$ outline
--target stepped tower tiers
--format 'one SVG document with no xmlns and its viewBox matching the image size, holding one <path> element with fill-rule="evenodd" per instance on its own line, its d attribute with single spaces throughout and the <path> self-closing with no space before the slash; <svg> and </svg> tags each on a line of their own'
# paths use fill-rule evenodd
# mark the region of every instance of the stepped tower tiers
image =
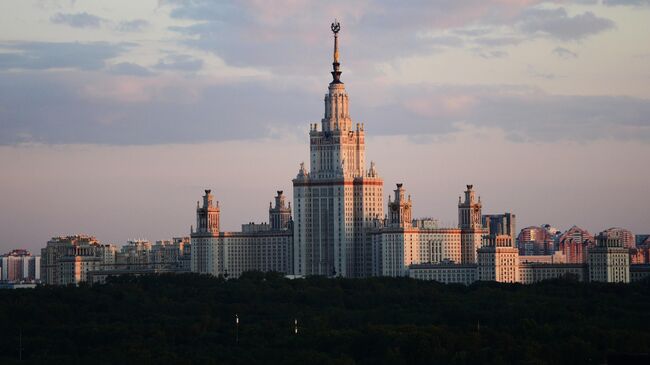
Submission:
<svg viewBox="0 0 650 365">
<path fill-rule="evenodd" d="M 218 202 L 215 202 L 214 197 L 209 189 L 206 188 L 202 206 L 197 200 L 196 215 L 196 229 L 191 229 L 191 242 L 192 246 L 191 265 L 191 271 L 195 272 L 216 274 L 223 266 L 223 262 L 215 253 L 214 247 L 217 245 L 219 234 L 219 228 L 220 210 Z"/>
<path fill-rule="evenodd" d="M 461 230 L 461 263 L 465 264 L 476 263 L 477 255 L 477 250 L 482 246 L 483 240 L 483 236 L 488 232 L 482 225 L 482 214 L 481 210 L 482 206 L 480 197 L 476 201 L 476 195 L 472 185 L 466 185 L 467 189 L 464 193 L 465 197 L 463 202 L 459 196 L 458 202 L 458 225 Z"/>
<path fill-rule="evenodd" d="M 405 196 L 405 190 L 402 183 L 398 183 L 395 191 L 394 189 L 395 196 L 395 200 L 391 201 L 390 196 L 388 205 L 389 211 L 389 226 L 407 228 L 412 226 L 412 215 L 411 211 L 412 205 L 410 194 L 407 199 Z"/>
<path fill-rule="evenodd" d="M 207 189 L 203 198 L 203 205 L 199 207 L 199 203 L 197 200 L 197 212 L 196 233 L 203 234 L 219 234 L 220 216 L 220 210 L 218 200 L 215 204 L 214 197 L 211 193 L 211 190 Z"/>
<path fill-rule="evenodd" d="M 320 126 L 316 123 L 310 125 L 310 162 L 309 173 L 302 163 L 297 177 L 293 180 L 294 196 L 294 272 L 299 275 L 314 275 L 360 277 L 371 275 L 372 269 L 372 249 L 370 239 L 363 228 L 371 225 L 374 219 L 383 218 L 383 181 L 378 175 L 373 162 L 366 172 L 365 163 L 364 125 L 357 123 L 354 128 L 349 112 L 349 98 L 341 78 L 338 44 L 338 34 L 341 28 L 336 20 L 331 27 L 334 37 L 334 46 L 332 79 L 324 99 L 325 112 Z"/>
<path fill-rule="evenodd" d="M 272 230 L 283 230 L 288 229 L 291 218 L 291 203 L 289 202 L 287 207 L 285 196 L 282 191 L 278 190 L 275 199 L 275 206 L 272 206 L 272 203 L 269 204 L 269 225 Z"/>
</svg>

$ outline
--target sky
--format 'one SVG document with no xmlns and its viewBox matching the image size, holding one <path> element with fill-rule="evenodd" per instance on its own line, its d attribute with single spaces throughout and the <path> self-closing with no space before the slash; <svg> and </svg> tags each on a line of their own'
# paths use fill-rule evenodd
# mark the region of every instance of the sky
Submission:
<svg viewBox="0 0 650 365">
<path fill-rule="evenodd" d="M 291 179 L 297 174 L 300 162 L 308 160 L 308 124 L 319 122 L 324 112 L 322 100 L 331 79 L 332 35 L 328 27 L 335 18 L 341 22 L 340 59 L 353 121 L 366 124 L 366 162 L 374 161 L 384 181 L 385 201 L 397 183 L 403 183 L 414 202 L 414 217 L 436 217 L 444 226 L 456 226 L 458 197 L 470 183 L 482 198 L 484 213 L 516 213 L 518 228 L 547 223 L 564 230 L 575 224 L 595 233 L 615 225 L 638 233 L 650 233 L 650 0 L 585 0 L 563 1 L 508 0 L 346 1 L 275 1 L 139 0 L 84 1 L 2 0 L 0 8 L 0 253 L 23 247 L 36 252 L 53 236 L 81 233 L 94 235 L 103 242 L 120 245 L 133 238 L 156 240 L 188 235 L 203 189 L 210 188 L 220 202 L 222 230 L 239 230 L 241 223 L 266 221 L 269 202 L 278 189 L 292 197 Z"/>
</svg>

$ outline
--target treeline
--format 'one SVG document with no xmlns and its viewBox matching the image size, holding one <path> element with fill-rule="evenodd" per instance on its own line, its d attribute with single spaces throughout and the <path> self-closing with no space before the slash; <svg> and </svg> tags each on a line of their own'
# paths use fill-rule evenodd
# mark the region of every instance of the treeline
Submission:
<svg viewBox="0 0 650 365">
<path fill-rule="evenodd" d="M 478 283 L 470 286 L 450 285 L 399 278 L 345 279 L 310 278 L 290 281 L 275 273 L 247 273 L 240 278 L 227 280 L 194 274 L 115 278 L 105 285 L 70 287 L 41 287 L 31 290 L 0 290 L 0 363 L 44 363 L 117 364 L 121 363 L 234 364 L 560 364 L 602 364 L 615 358 L 611 354 L 650 353 L 650 282 L 614 285 L 581 283 L 569 280 L 548 281 L 533 285 Z"/>
</svg>

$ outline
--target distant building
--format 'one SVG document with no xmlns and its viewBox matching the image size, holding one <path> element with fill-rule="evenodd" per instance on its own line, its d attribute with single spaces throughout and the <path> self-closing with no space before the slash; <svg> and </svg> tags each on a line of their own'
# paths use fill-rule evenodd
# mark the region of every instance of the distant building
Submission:
<svg viewBox="0 0 650 365">
<path fill-rule="evenodd" d="M 650 278 L 650 264 L 631 264 L 630 267 L 630 281 L 632 282 L 644 280 Z"/>
<path fill-rule="evenodd" d="M 482 205 L 480 197 L 476 198 L 476 194 L 473 189 L 473 185 L 466 185 L 467 189 L 464 193 L 465 195 L 464 200 L 458 199 L 458 224 L 461 231 L 461 259 L 460 263 L 477 263 L 477 249 L 481 247 L 483 240 L 483 236 L 487 234 L 487 230 L 482 226 Z"/>
<path fill-rule="evenodd" d="M 112 268 L 112 252 L 116 252 L 114 245 L 103 245 L 99 243 L 95 237 L 84 235 L 75 235 L 73 236 L 67 236 L 53 237 L 41 251 L 41 268 L 42 282 L 51 285 L 58 285 L 77 284 L 87 281 L 87 273 L 105 268 L 106 265 Z"/>
<path fill-rule="evenodd" d="M 601 232 L 598 236 L 596 246 L 589 248 L 588 255 L 589 277 L 589 281 L 606 282 L 621 282 L 626 283 L 630 282 L 629 250 L 623 246 L 623 243 L 620 237 L 611 237 L 605 232 Z"/>
<path fill-rule="evenodd" d="M 522 229 L 518 235 L 516 240 L 520 255 L 543 255 L 552 254 L 555 250 L 554 235 L 547 229 L 543 226 L 530 226 Z"/>
<path fill-rule="evenodd" d="M 646 264 L 650 263 L 650 245 L 645 244 L 629 250 L 630 254 L 630 264 Z"/>
<path fill-rule="evenodd" d="M 620 240 L 624 248 L 632 249 L 636 247 L 635 236 L 632 232 L 626 229 L 618 227 L 613 227 L 603 231 L 602 234 L 610 238 L 616 238 Z"/>
<path fill-rule="evenodd" d="M 482 218 L 482 224 L 485 229 L 487 229 L 487 234 L 492 236 L 507 235 L 511 236 L 512 242 L 516 242 L 517 237 L 516 228 L 516 218 L 515 214 L 509 213 L 505 213 L 501 214 L 483 215 Z"/>
<path fill-rule="evenodd" d="M 86 235 L 53 237 L 41 251 L 42 255 L 41 266 L 42 282 L 49 285 L 59 285 L 78 284 L 84 282 L 97 282 L 98 277 L 103 278 L 98 282 L 102 282 L 106 277 L 121 274 L 138 274 L 144 272 L 189 272 L 191 247 L 188 237 L 178 237 L 170 241 L 166 240 L 158 241 L 152 245 L 148 240 L 130 240 L 119 250 L 113 244 L 101 244 L 95 237 Z"/>
<path fill-rule="evenodd" d="M 40 256 L 33 256 L 29 251 L 22 249 L 17 249 L 1 256 L 0 257 L 0 280 L 8 282 L 39 281 L 40 279 Z"/>
<path fill-rule="evenodd" d="M 646 245 L 650 245 L 650 234 L 638 234 L 636 235 L 635 236 L 635 240 L 636 246 Z"/>
<path fill-rule="evenodd" d="M 519 282 L 526 284 L 530 284 L 546 280 L 562 278 L 572 278 L 578 281 L 586 281 L 588 278 L 588 268 L 587 264 L 581 263 L 575 263 L 565 264 L 561 263 L 557 264 L 553 263 L 527 262 L 520 262 L 519 269 Z"/>
<path fill-rule="evenodd" d="M 460 284 L 469 285 L 477 280 L 477 264 L 456 264 L 449 262 L 442 262 L 434 264 L 429 263 L 425 264 L 417 264 L 409 266 L 408 271 L 408 276 L 415 279 L 436 281 L 447 284 Z"/>
<path fill-rule="evenodd" d="M 567 259 L 567 263 L 584 263 L 587 259 L 587 249 L 595 245 L 594 237 L 587 231 L 576 226 L 573 226 L 559 237 L 559 250 L 563 252 Z"/>
<path fill-rule="evenodd" d="M 406 195 L 405 190 L 402 184 L 398 184 L 394 192 L 394 200 L 389 197 L 388 208 L 389 215 L 387 220 L 374 220 L 374 228 L 369 229 L 373 251 L 372 261 L 373 265 L 372 276 L 406 276 L 410 275 L 408 268 L 412 265 L 428 263 L 453 262 L 459 263 L 462 259 L 462 230 L 458 228 L 439 228 L 435 220 L 428 219 L 412 220 L 412 202 L 411 197 Z"/>
<path fill-rule="evenodd" d="M 302 162 L 298 173 L 293 180 L 294 228 L 292 263 L 294 274 L 353 277 L 366 277 L 372 274 L 372 244 L 366 228 L 375 218 L 383 219 L 383 182 L 374 164 L 366 165 L 364 124 L 353 122 L 349 108 L 349 97 L 341 78 L 338 47 L 338 32 L 341 27 L 332 28 L 334 33 L 334 46 L 332 79 L 324 98 L 324 114 L 320 124 L 316 123 L 310 124 L 309 138 L 310 142 L 309 171 Z"/>
<path fill-rule="evenodd" d="M 220 210 L 212 195 L 210 190 L 206 190 L 201 207 L 197 202 L 197 227 L 191 234 L 191 271 L 209 274 L 216 276 L 235 277 L 246 271 L 275 271 L 285 273 L 290 273 L 293 237 L 293 233 L 290 209 L 287 205 L 282 191 L 278 191 L 275 201 L 275 206 L 269 207 L 269 215 L 270 225 L 265 223 L 259 224 L 251 223 L 242 225 L 242 232 L 219 232 L 219 218 Z"/>
<path fill-rule="evenodd" d="M 519 282 L 519 258 L 518 249 L 514 247 L 511 235 L 501 235 L 494 237 L 486 236 L 482 247 L 477 250 L 478 261 L 477 266 L 478 270 L 477 275 L 477 279 L 481 281 L 513 282 Z"/>
</svg>

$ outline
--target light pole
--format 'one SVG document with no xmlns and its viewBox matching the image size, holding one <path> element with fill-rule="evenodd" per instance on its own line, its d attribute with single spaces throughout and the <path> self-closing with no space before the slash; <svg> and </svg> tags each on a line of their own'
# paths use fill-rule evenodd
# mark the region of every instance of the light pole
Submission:
<svg viewBox="0 0 650 365">
<path fill-rule="evenodd" d="M 235 314 L 235 321 L 236 329 L 235 327 L 236 337 L 236 344 L 238 344 L 238 340 L 239 336 L 238 337 L 239 320 L 238 314 Z"/>
</svg>

